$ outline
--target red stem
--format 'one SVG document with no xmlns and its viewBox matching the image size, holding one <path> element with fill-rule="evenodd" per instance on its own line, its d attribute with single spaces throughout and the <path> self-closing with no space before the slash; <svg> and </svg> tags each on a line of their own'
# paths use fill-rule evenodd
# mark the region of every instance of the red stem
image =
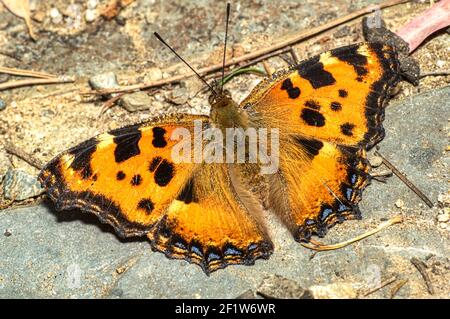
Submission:
<svg viewBox="0 0 450 319">
<path fill-rule="evenodd" d="M 409 44 L 410 53 L 416 49 L 425 39 L 433 33 L 450 25 L 450 0 L 442 0 L 434 5 L 430 8 L 416 17 L 397 32 L 397 34 Z"/>
</svg>

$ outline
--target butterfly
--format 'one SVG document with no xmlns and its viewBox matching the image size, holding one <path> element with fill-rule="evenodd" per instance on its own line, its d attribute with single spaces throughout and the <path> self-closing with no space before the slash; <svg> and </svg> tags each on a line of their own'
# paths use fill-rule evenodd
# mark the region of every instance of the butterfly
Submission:
<svg viewBox="0 0 450 319">
<path fill-rule="evenodd" d="M 277 129 L 279 133 L 278 166 L 276 172 L 268 175 L 270 208 L 283 222 L 298 242 L 309 241 L 312 235 L 324 236 L 329 227 L 348 219 L 362 217 L 358 207 L 362 192 L 370 180 L 366 151 L 382 140 L 384 136 L 383 126 L 384 110 L 390 91 L 400 80 L 399 62 L 394 48 L 382 43 L 360 43 L 331 50 L 280 71 L 259 83 L 239 105 L 233 101 L 229 92 L 216 88 L 209 100 L 211 108 L 210 115 L 172 114 L 107 132 L 90 139 L 62 153 L 48 163 L 38 177 L 58 211 L 76 208 L 96 215 L 101 222 L 110 224 L 121 237 L 147 236 L 153 250 L 164 253 L 169 258 L 181 259 L 200 265 L 206 274 L 233 264 L 251 265 L 259 258 L 267 259 L 273 253 L 274 247 L 265 224 L 263 208 L 250 190 L 253 182 L 245 172 L 260 167 L 262 163 L 221 163 L 202 161 L 177 162 L 173 158 L 173 150 L 180 145 L 174 134 L 180 129 L 195 136 L 196 123 L 200 123 L 201 129 L 217 128 L 225 132 L 225 128 Z M 205 140 L 194 139 L 192 143 L 206 144 Z"/>
</svg>

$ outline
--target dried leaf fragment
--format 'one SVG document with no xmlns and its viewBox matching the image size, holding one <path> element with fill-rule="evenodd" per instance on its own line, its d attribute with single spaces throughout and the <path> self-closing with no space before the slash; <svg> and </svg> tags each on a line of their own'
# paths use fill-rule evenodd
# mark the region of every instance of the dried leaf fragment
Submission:
<svg viewBox="0 0 450 319">
<path fill-rule="evenodd" d="M 25 20 L 30 36 L 33 40 L 34 40 L 38 39 L 34 33 L 31 21 L 30 12 L 29 0 L 1 0 L 7 9 L 13 13 L 15 15 Z"/>
</svg>

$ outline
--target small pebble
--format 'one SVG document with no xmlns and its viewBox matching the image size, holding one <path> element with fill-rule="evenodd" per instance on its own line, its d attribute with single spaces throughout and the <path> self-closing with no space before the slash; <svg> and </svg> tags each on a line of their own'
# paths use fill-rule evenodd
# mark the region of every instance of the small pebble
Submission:
<svg viewBox="0 0 450 319">
<path fill-rule="evenodd" d="M 45 12 L 41 11 L 36 12 L 33 16 L 33 20 L 35 20 L 40 23 L 42 23 L 44 20 L 46 16 Z"/>
<path fill-rule="evenodd" d="M 155 67 L 148 69 L 146 76 L 146 81 L 150 81 L 149 82 L 153 81 L 157 81 L 162 79 L 163 78 L 163 74 L 161 70 L 161 69 Z"/>
<path fill-rule="evenodd" d="M 381 157 L 374 155 L 370 156 L 368 156 L 368 158 L 369 162 L 372 167 L 379 167 L 383 163 L 383 159 Z"/>
<path fill-rule="evenodd" d="M 4 100 L 0 99 L 0 111 L 4 110 L 5 108 L 6 110 L 6 102 Z"/>
<path fill-rule="evenodd" d="M 402 199 L 398 199 L 395 203 L 395 205 L 398 209 L 399 208 L 403 209 L 404 207 L 404 201 Z"/>
<path fill-rule="evenodd" d="M 66 12 L 66 14 L 70 17 L 75 18 L 79 17 L 81 12 L 81 8 L 80 5 L 76 4 L 71 4 L 67 7 Z"/>
<path fill-rule="evenodd" d="M 444 223 L 450 220 L 450 218 L 449 214 L 444 214 L 446 213 L 439 215 L 438 216 L 438 221 Z"/>
<path fill-rule="evenodd" d="M 442 60 L 438 60 L 437 62 L 436 60 L 436 66 L 439 68 L 441 68 L 445 66 L 446 62 Z"/>
<path fill-rule="evenodd" d="M 112 72 L 108 72 L 100 74 L 94 76 L 89 79 L 89 83 L 93 90 L 94 89 L 106 89 L 115 88 L 119 86 L 116 75 Z"/>
<path fill-rule="evenodd" d="M 0 24 L 0 30 L 3 30 L 9 27 L 9 21 L 1 21 Z"/>
<path fill-rule="evenodd" d="M 115 18 L 115 22 L 116 21 L 118 25 L 123 26 L 126 24 L 126 18 L 119 15 L 120 16 L 116 16 Z"/>
<path fill-rule="evenodd" d="M 85 16 L 85 20 L 88 22 L 92 22 L 96 19 L 97 15 L 97 14 L 96 10 L 95 10 L 90 9 L 86 10 Z"/>
<path fill-rule="evenodd" d="M 88 9 L 94 9 L 96 8 L 98 4 L 98 0 L 89 0 L 87 4 Z"/>
<path fill-rule="evenodd" d="M 167 99 L 173 103 L 177 105 L 181 105 L 186 103 L 188 99 L 188 92 L 186 88 L 179 88 L 181 89 L 177 89 L 173 90 L 168 94 Z"/>
<path fill-rule="evenodd" d="M 50 11 L 50 16 L 53 23 L 58 24 L 62 22 L 63 18 L 61 14 L 57 8 L 52 8 Z"/>
<path fill-rule="evenodd" d="M 31 12 L 35 11 L 37 8 L 37 2 L 40 0 L 29 0 L 29 8 Z"/>
<path fill-rule="evenodd" d="M 141 92 L 137 92 L 130 94 L 124 95 L 124 96 L 120 98 L 119 103 L 122 107 L 126 109 L 127 111 L 132 112 L 143 110 L 146 110 L 150 108 L 152 101 L 152 99 L 144 92 L 139 91 Z"/>
<path fill-rule="evenodd" d="M 438 202 L 444 205 L 449 205 L 450 203 L 450 192 L 442 194 L 440 194 L 438 196 Z"/>
<path fill-rule="evenodd" d="M 352 32 L 350 27 L 348 26 L 344 26 L 340 28 L 334 33 L 334 37 L 337 38 L 342 38 L 351 34 Z"/>
<path fill-rule="evenodd" d="M 118 297 L 122 297 L 124 293 L 122 289 L 118 288 L 114 288 L 111 292 L 111 295 Z"/>
<path fill-rule="evenodd" d="M 439 226 L 440 224 L 440 228 L 445 229 L 447 228 L 447 224 L 445 223 L 440 223 Z"/>
<path fill-rule="evenodd" d="M 116 272 L 117 274 L 121 274 L 125 272 L 127 269 L 127 267 L 126 266 L 122 266 L 118 268 L 117 267 Z"/>
</svg>

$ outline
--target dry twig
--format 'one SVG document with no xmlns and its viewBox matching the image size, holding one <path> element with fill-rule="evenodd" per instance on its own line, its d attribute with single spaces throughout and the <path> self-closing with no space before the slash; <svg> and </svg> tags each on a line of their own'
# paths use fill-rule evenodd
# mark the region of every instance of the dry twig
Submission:
<svg viewBox="0 0 450 319">
<path fill-rule="evenodd" d="M 120 93 L 112 97 L 103 104 L 99 112 L 98 117 L 102 117 L 100 116 L 107 110 L 113 106 L 122 96 L 126 94 L 127 93 Z"/>
<path fill-rule="evenodd" d="M 337 244 L 327 245 L 321 243 L 316 241 L 310 240 L 311 244 L 307 243 L 301 243 L 301 245 L 307 248 L 318 251 L 325 251 L 339 249 L 361 240 L 377 233 L 383 229 L 391 225 L 399 223 L 403 221 L 401 216 L 396 216 L 382 223 L 377 227 L 363 234 L 356 237 L 343 242 Z"/>
<path fill-rule="evenodd" d="M 428 77 L 431 76 L 446 76 L 450 75 L 450 70 L 438 70 L 440 71 L 436 71 L 422 72 L 419 77 L 422 78 Z"/>
<path fill-rule="evenodd" d="M 43 72 L 34 71 L 30 70 L 26 70 L 13 68 L 1 67 L 0 65 L 0 73 L 4 73 L 12 75 L 24 76 L 31 77 L 47 79 L 53 78 L 57 78 L 57 76 Z"/>
<path fill-rule="evenodd" d="M 408 282 L 408 279 L 402 279 L 404 280 L 400 280 L 391 290 L 390 298 L 393 299 L 401 288 Z"/>
<path fill-rule="evenodd" d="M 383 156 L 377 151 L 375 151 L 374 154 L 382 158 L 384 166 L 385 165 L 386 166 L 409 188 L 431 208 L 433 207 L 433 204 L 429 198 L 421 191 L 402 173 L 391 163 Z"/>
<path fill-rule="evenodd" d="M 20 149 L 11 143 L 7 143 L 4 147 L 4 148 L 8 153 L 17 157 L 23 160 L 29 164 L 40 170 L 43 168 L 44 164 L 39 160 L 32 155 Z"/>
<path fill-rule="evenodd" d="M 380 285 L 367 291 L 368 292 L 363 293 L 363 296 L 366 297 L 375 292 L 392 283 L 397 280 L 397 277 L 395 276 L 392 277 L 387 279 L 380 283 Z"/>
<path fill-rule="evenodd" d="M 426 284 L 428 292 L 432 295 L 435 293 L 434 288 L 430 279 L 428 273 L 426 269 L 426 266 L 424 262 L 415 257 L 412 257 L 410 261 L 416 268 L 419 272 L 423 278 Z"/>
<path fill-rule="evenodd" d="M 73 78 L 66 77 L 62 76 L 64 77 L 54 78 L 33 79 L 27 80 L 23 80 L 13 81 L 7 82 L 0 84 L 0 91 L 8 89 L 21 87 L 26 86 L 38 85 L 53 84 L 70 83 L 75 82 Z"/>
</svg>

